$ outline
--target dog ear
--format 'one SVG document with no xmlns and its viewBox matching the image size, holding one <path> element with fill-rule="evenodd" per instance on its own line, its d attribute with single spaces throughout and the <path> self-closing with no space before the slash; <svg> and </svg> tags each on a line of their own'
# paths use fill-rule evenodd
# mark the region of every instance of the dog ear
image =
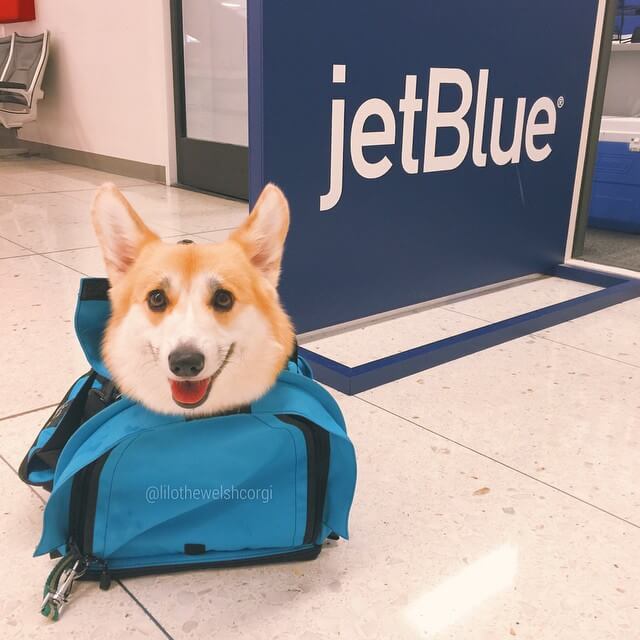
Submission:
<svg viewBox="0 0 640 640">
<path fill-rule="evenodd" d="M 147 227 L 124 196 L 113 184 L 108 183 L 101 186 L 96 193 L 92 207 L 92 219 L 95 230 L 103 255 L 109 279 L 113 285 L 120 279 L 133 264 L 145 244 L 155 240 L 159 240 L 158 236 Z"/>
<path fill-rule="evenodd" d="M 284 244 L 288 231 L 290 218 L 288 202 L 282 191 L 273 184 L 268 184 L 263 190 L 252 212 L 243 224 L 231 234 L 230 239 L 240 244 L 251 261 L 275 287 L 279 280 Z"/>
</svg>

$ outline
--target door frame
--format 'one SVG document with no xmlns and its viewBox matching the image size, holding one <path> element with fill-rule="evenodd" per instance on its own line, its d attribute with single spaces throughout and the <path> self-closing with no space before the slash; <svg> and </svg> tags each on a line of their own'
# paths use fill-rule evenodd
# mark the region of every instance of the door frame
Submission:
<svg viewBox="0 0 640 640">
<path fill-rule="evenodd" d="M 588 120 L 585 119 L 583 132 L 585 149 L 582 174 L 578 173 L 576 180 L 580 180 L 577 208 L 571 220 L 565 257 L 567 262 L 571 264 L 575 260 L 580 260 L 584 250 L 585 238 L 590 212 L 595 168 L 598 152 L 599 136 L 604 107 L 605 97 L 615 21 L 617 10 L 617 0 L 604 0 L 602 23 L 595 36 L 601 38 L 597 50 L 593 52 L 597 59 L 597 63 L 592 71 L 593 85 L 586 101 L 591 104 L 591 112 Z"/>
<path fill-rule="evenodd" d="M 170 0 L 171 49 L 172 55 L 177 177 L 180 185 L 199 190 L 211 192 L 248 201 L 249 181 L 248 148 L 244 146 L 187 138 L 183 26 L 182 0 Z"/>
</svg>

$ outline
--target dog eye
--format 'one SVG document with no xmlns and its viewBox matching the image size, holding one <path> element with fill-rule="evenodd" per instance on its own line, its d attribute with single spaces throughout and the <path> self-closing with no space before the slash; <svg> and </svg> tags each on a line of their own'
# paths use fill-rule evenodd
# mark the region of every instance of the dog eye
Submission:
<svg viewBox="0 0 640 640">
<path fill-rule="evenodd" d="M 167 298 L 165 294 L 162 290 L 153 290 L 148 294 L 147 298 L 147 302 L 149 307 L 152 311 L 159 312 L 165 310 L 168 304 Z"/>
<path fill-rule="evenodd" d="M 234 303 L 234 299 L 232 293 L 227 290 L 223 289 L 218 289 L 214 295 L 213 302 L 213 306 L 215 310 L 222 311 L 229 311 L 232 307 Z"/>
</svg>

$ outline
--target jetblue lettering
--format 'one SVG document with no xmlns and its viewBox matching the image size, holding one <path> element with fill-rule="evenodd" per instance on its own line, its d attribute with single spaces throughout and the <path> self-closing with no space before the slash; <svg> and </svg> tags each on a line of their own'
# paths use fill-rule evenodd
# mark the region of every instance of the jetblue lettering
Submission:
<svg viewBox="0 0 640 640">
<path fill-rule="evenodd" d="M 489 70 L 480 70 L 477 86 L 477 97 L 472 131 L 467 120 L 474 97 L 473 79 L 462 69 L 446 68 L 432 68 L 430 72 L 426 111 L 426 132 L 422 157 L 422 173 L 453 171 L 464 162 L 470 151 L 474 166 L 486 168 L 489 157 L 498 166 L 520 163 L 523 153 L 533 162 L 542 162 L 553 152 L 549 141 L 540 147 L 538 137 L 555 135 L 557 116 L 555 102 L 547 97 L 540 97 L 527 111 L 527 99 L 523 97 L 517 99 L 513 138 L 505 149 L 501 145 L 501 133 L 503 126 L 504 98 L 494 99 L 488 152 L 483 149 L 489 79 Z M 378 97 L 364 101 L 357 110 L 350 128 L 349 146 L 351 163 L 358 174 L 367 179 L 380 179 L 392 168 L 393 163 L 384 149 L 395 145 L 398 139 L 396 117 L 391 105 Z M 408 74 L 405 78 L 404 96 L 399 100 L 398 107 L 401 132 L 401 167 L 408 174 L 417 174 L 420 170 L 420 158 L 416 153 L 414 135 L 416 117 L 423 111 L 424 99 L 417 97 L 417 76 Z M 320 211 L 326 211 L 336 206 L 342 197 L 345 153 L 345 99 L 332 99 L 331 147 L 329 181 L 329 191 L 320 197 Z M 436 155 L 438 130 L 451 127 L 457 131 L 459 139 L 458 145 L 454 152 L 447 155 Z M 456 85 L 461 91 L 461 101 L 454 111 L 439 111 L 441 89 L 443 85 Z M 346 84 L 346 65 L 333 65 L 333 84 Z M 365 158 L 364 148 L 380 146 L 380 158 L 373 163 Z M 382 122 L 376 131 L 365 131 L 365 124 L 374 115 Z"/>
</svg>

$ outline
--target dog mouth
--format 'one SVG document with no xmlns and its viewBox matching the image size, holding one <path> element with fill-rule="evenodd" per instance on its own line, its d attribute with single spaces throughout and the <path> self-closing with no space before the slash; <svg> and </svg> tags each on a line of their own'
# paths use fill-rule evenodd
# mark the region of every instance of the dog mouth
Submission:
<svg viewBox="0 0 640 640">
<path fill-rule="evenodd" d="M 190 409 L 198 408 L 205 403 L 209 396 L 214 382 L 219 376 L 229 361 L 235 346 L 235 342 L 229 348 L 220 366 L 212 376 L 201 380 L 179 380 L 169 379 L 170 386 L 173 400 L 179 406 L 183 408 Z"/>
<path fill-rule="evenodd" d="M 170 380 L 172 396 L 175 403 L 184 408 L 195 408 L 201 406 L 208 398 L 213 382 L 213 376 L 203 380 L 195 381 L 182 381 Z"/>
</svg>

